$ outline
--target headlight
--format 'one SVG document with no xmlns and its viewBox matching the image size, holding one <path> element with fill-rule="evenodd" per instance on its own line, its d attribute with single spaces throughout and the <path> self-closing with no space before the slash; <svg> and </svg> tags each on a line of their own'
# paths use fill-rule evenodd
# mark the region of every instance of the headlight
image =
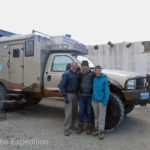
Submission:
<svg viewBox="0 0 150 150">
<path fill-rule="evenodd" d="M 126 89 L 135 89 L 136 83 L 136 81 L 134 80 L 129 80 L 126 84 Z"/>
</svg>

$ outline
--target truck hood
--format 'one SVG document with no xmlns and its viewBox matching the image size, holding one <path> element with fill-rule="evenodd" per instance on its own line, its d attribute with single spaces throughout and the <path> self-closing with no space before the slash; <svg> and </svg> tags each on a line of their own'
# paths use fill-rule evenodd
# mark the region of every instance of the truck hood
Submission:
<svg viewBox="0 0 150 150">
<path fill-rule="evenodd" d="M 123 88 L 127 79 L 134 78 L 138 76 L 142 76 L 143 75 L 133 72 L 125 71 L 115 70 L 107 69 L 103 69 L 102 72 L 107 75 L 110 80 L 112 79 L 116 81 L 117 81 Z"/>
</svg>

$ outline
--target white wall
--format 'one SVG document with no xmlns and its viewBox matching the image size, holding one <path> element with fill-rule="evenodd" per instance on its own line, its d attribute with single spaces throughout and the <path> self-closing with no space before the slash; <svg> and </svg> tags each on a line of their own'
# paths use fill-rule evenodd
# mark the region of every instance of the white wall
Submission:
<svg viewBox="0 0 150 150">
<path fill-rule="evenodd" d="M 88 57 L 96 64 L 98 64 L 105 68 L 110 69 L 115 69 L 124 70 L 141 73 L 142 74 L 150 74 L 150 51 L 146 51 L 145 53 L 145 47 L 141 42 L 137 42 L 135 43 L 131 43 L 131 45 L 128 49 L 127 46 L 128 43 L 124 43 L 114 44 L 112 48 L 109 44 L 103 45 L 98 45 L 98 50 L 94 49 L 94 46 L 89 46 L 89 53 Z"/>
</svg>

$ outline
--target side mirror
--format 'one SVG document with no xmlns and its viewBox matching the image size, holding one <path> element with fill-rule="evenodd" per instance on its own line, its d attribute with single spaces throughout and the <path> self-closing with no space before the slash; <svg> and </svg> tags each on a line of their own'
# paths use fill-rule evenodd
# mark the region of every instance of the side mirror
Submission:
<svg viewBox="0 0 150 150">
<path fill-rule="evenodd" d="M 71 65 L 71 63 L 68 63 L 66 66 L 66 71 L 70 69 Z"/>
</svg>

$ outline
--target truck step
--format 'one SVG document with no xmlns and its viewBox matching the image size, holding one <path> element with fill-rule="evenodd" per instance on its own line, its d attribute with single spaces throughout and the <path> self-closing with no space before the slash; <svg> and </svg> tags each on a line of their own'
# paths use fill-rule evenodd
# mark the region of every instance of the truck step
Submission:
<svg viewBox="0 0 150 150">
<path fill-rule="evenodd" d="M 7 97 L 22 97 L 23 95 L 19 93 L 7 93 Z"/>
<path fill-rule="evenodd" d="M 15 100 L 1 100 L 1 101 L 3 104 L 7 103 L 5 104 L 10 104 L 19 103 Z"/>
</svg>

